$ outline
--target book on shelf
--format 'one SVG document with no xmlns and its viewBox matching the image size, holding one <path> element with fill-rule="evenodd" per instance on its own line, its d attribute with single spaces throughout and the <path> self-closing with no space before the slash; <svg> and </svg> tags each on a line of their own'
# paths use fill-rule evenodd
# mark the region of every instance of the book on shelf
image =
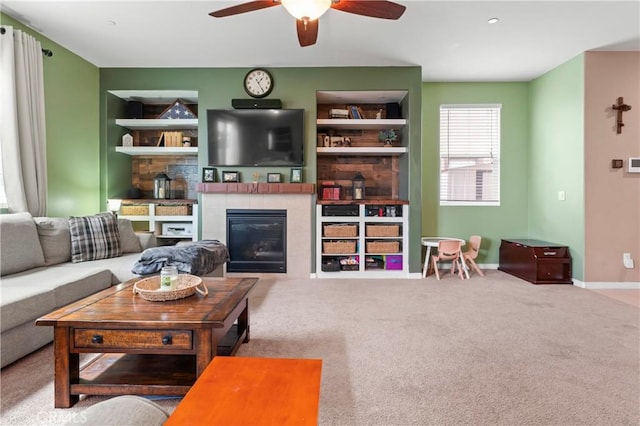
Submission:
<svg viewBox="0 0 640 426">
<path fill-rule="evenodd" d="M 330 109 L 329 112 L 329 118 L 336 119 L 347 119 L 349 116 L 349 110 L 345 109 Z"/>
<path fill-rule="evenodd" d="M 351 107 L 350 105 L 350 113 L 352 118 L 355 119 L 359 119 L 361 118 L 359 114 L 358 108 L 356 106 L 352 105 Z"/>
<path fill-rule="evenodd" d="M 359 106 L 356 107 L 359 115 L 361 119 L 366 119 L 366 117 L 361 107 Z"/>
</svg>

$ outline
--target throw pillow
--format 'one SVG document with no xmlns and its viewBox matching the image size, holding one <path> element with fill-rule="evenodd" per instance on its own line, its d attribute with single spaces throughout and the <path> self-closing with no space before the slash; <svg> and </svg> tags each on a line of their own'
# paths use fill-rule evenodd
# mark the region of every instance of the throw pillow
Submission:
<svg viewBox="0 0 640 426">
<path fill-rule="evenodd" d="M 101 213 L 93 216 L 75 217 L 69 217 L 69 222 L 71 237 L 71 260 L 75 263 L 86 261 L 110 258 L 120 256 L 121 252 L 117 218 L 113 215 L 109 213 Z"/>
<path fill-rule="evenodd" d="M 36 217 L 35 221 L 41 246 L 44 254 L 45 266 L 49 266 L 71 261 L 71 238 L 68 220 L 64 218 Z"/>
<path fill-rule="evenodd" d="M 18 213 L 0 214 L 0 275 L 4 276 L 34 268 L 44 266 L 44 258 L 35 223 L 30 213 Z"/>
<path fill-rule="evenodd" d="M 122 253 L 138 253 L 142 251 L 142 247 L 140 241 L 133 228 L 132 224 L 130 220 L 126 219 L 118 218 L 118 228 Z"/>
</svg>

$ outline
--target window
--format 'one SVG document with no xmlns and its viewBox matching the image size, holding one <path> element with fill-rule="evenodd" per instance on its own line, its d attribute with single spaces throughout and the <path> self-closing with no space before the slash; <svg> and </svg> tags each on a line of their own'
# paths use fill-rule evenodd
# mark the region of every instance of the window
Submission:
<svg viewBox="0 0 640 426">
<path fill-rule="evenodd" d="M 440 206 L 482 205 L 500 206 L 500 119 L 501 105 L 441 105 L 440 111 Z"/>
</svg>

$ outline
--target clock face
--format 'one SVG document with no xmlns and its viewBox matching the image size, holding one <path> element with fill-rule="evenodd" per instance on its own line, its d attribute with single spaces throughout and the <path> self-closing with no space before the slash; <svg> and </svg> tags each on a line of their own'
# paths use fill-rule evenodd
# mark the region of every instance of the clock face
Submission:
<svg viewBox="0 0 640 426">
<path fill-rule="evenodd" d="M 261 98 L 267 96 L 272 91 L 273 85 L 273 79 L 270 73 L 263 69 L 259 69 L 250 70 L 245 77 L 244 82 L 245 91 L 251 96 L 257 98 Z"/>
</svg>

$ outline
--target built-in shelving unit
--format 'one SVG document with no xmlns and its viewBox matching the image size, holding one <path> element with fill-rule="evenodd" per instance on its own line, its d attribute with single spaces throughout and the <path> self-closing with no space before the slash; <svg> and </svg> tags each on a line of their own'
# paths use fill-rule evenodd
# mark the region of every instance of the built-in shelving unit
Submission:
<svg viewBox="0 0 640 426">
<path fill-rule="evenodd" d="M 172 90 L 115 90 L 108 92 L 128 102 L 133 101 L 143 103 L 143 117 L 135 118 L 116 118 L 114 123 L 132 133 L 133 146 L 124 146 L 118 141 L 115 152 L 133 156 L 156 156 L 160 155 L 173 156 L 197 156 L 197 142 L 198 118 L 179 119 L 155 118 L 166 108 L 177 100 L 192 106 L 197 106 L 198 100 L 198 91 Z M 164 131 L 174 131 L 183 132 L 183 136 L 189 136 L 192 140 L 192 145 L 188 147 L 179 146 L 155 146 Z"/>
<path fill-rule="evenodd" d="M 408 274 L 408 220 L 409 210 L 407 204 L 370 204 L 351 205 L 345 211 L 350 210 L 358 215 L 338 216 L 334 215 L 336 210 L 327 209 L 327 205 L 316 205 L 316 269 L 318 277 L 345 278 L 405 278 Z M 334 232 L 343 228 L 345 232 Z"/>
<path fill-rule="evenodd" d="M 146 222 L 148 225 L 147 230 L 154 233 L 158 240 L 159 238 L 161 245 L 163 240 L 185 240 L 198 241 L 198 205 L 192 200 L 173 200 L 149 202 L 138 200 L 123 200 L 123 205 L 118 217 L 127 219 L 133 222 Z M 169 214 L 163 213 L 163 209 L 168 210 L 184 209 L 186 214 Z M 126 214 L 128 212 L 137 214 Z"/>
<path fill-rule="evenodd" d="M 353 198 L 351 192 L 352 181 L 357 172 L 364 176 L 367 198 L 382 199 L 395 199 L 406 198 L 408 194 L 408 141 L 407 120 L 402 114 L 402 104 L 406 102 L 407 91 L 399 90 L 390 91 L 317 91 L 317 115 L 316 119 L 317 139 L 317 181 L 318 195 L 321 200 L 322 184 L 328 183 L 341 187 L 340 200 L 349 200 Z M 390 142 L 384 133 L 394 129 L 396 138 Z M 349 118 L 334 118 L 341 113 L 348 114 Z"/>
</svg>

